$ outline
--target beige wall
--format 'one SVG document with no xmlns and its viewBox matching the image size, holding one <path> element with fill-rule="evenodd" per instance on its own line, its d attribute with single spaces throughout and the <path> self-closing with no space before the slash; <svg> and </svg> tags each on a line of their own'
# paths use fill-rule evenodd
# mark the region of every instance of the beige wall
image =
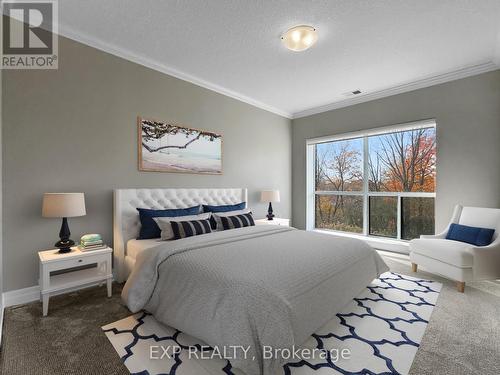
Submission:
<svg viewBox="0 0 500 375">
<path fill-rule="evenodd" d="M 259 189 L 278 188 L 282 193 L 282 202 L 274 208 L 280 216 L 291 217 L 291 124 L 289 120 L 227 97 L 60 37 L 59 69 L 55 71 L 5 71 L 3 84 L 4 100 L 4 231 L 5 235 L 4 268 L 4 291 L 28 287 L 38 283 L 37 251 L 51 247 L 58 237 L 60 220 L 41 218 L 41 199 L 44 192 L 65 192 L 82 191 L 86 193 L 87 217 L 68 219 L 73 239 L 78 239 L 82 233 L 95 232 L 102 233 L 106 242 L 112 243 L 112 189 L 121 187 L 247 187 L 249 191 L 249 204 L 259 217 L 265 215 L 266 205 L 258 202 Z M 210 130 L 223 134 L 224 174 L 220 176 L 142 172 L 137 171 L 137 146 L 136 119 L 137 115 L 168 121 L 175 121 L 197 128 Z"/>
<path fill-rule="evenodd" d="M 439 231 L 447 224 L 455 204 L 500 207 L 500 70 L 431 87 L 298 119 L 292 121 L 292 136 L 293 198 L 292 213 L 294 225 L 301 228 L 305 227 L 306 168 L 305 161 L 306 139 L 367 129 L 424 119 L 435 118 L 437 122 L 437 181 L 436 204 L 436 227 Z"/>
</svg>

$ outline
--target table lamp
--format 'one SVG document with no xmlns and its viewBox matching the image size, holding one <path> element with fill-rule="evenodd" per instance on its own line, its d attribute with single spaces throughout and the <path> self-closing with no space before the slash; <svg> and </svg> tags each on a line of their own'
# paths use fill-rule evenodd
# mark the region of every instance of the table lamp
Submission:
<svg viewBox="0 0 500 375">
<path fill-rule="evenodd" d="M 261 192 L 261 202 L 269 202 L 268 213 L 269 214 L 265 216 L 270 220 L 273 220 L 274 215 L 273 212 L 272 203 L 276 202 L 280 202 L 280 195 L 279 190 L 266 190 Z"/>
<path fill-rule="evenodd" d="M 84 193 L 45 193 L 43 197 L 42 214 L 43 217 L 54 218 L 62 218 L 62 224 L 59 234 L 60 240 L 55 243 L 55 247 L 59 248 L 59 253 L 66 253 L 71 251 L 71 247 L 76 243 L 69 238 L 71 234 L 69 228 L 67 218 L 72 217 L 84 216 L 86 212 L 85 206 Z"/>
</svg>

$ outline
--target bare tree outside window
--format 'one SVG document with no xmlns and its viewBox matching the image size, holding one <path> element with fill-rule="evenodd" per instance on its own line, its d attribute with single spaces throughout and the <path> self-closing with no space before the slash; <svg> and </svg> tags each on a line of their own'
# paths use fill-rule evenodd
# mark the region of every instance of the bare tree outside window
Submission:
<svg viewBox="0 0 500 375">
<path fill-rule="evenodd" d="M 415 130 L 369 137 L 369 145 L 370 191 L 415 192 L 413 191 L 435 192 L 435 180 L 436 146 L 434 129 L 419 129 Z"/>
<path fill-rule="evenodd" d="M 342 141 L 319 144 L 316 147 L 316 190 L 327 191 L 361 191 L 363 186 L 362 157 L 362 143 L 360 139 Z M 354 232 L 362 232 L 362 198 L 342 195 L 333 196 L 318 196 L 316 200 L 317 227 Z"/>
<path fill-rule="evenodd" d="M 429 127 L 365 137 L 321 143 L 315 145 L 315 189 L 316 193 L 315 216 L 315 226 L 320 228 L 362 233 L 364 228 L 363 221 L 368 220 L 366 234 L 405 239 L 415 238 L 422 234 L 434 234 L 434 198 L 436 175 L 436 135 L 434 127 Z M 364 209 L 363 200 L 367 202 Z"/>
</svg>

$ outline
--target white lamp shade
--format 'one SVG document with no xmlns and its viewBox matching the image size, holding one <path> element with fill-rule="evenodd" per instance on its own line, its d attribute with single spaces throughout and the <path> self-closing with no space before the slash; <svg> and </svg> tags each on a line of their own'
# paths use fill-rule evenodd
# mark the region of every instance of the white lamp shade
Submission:
<svg viewBox="0 0 500 375">
<path fill-rule="evenodd" d="M 266 190 L 261 192 L 261 202 L 270 202 L 274 203 L 276 202 L 280 202 L 280 194 L 279 190 Z"/>
<path fill-rule="evenodd" d="M 86 215 L 84 193 L 45 193 L 43 197 L 42 214 L 43 217 L 53 217 L 57 218 L 82 216 Z"/>
</svg>

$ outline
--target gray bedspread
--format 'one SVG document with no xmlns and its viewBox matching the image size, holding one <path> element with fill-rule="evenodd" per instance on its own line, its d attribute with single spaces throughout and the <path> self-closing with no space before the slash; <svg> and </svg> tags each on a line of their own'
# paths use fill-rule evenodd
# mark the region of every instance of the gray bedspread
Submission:
<svg viewBox="0 0 500 375">
<path fill-rule="evenodd" d="M 302 344 L 313 332 L 332 319 L 334 315 L 375 278 L 388 269 L 379 255 L 363 241 L 349 238 L 276 226 L 256 226 L 208 234 L 175 241 L 167 241 L 156 247 L 146 250 L 138 256 L 135 267 L 123 290 L 122 298 L 132 312 L 144 309 L 152 313 L 157 320 L 202 340 L 212 346 L 239 346 L 250 347 L 246 360 L 243 356 L 230 360 L 233 366 L 239 368 L 249 375 L 275 375 L 285 361 L 279 359 L 263 360 L 262 346 L 283 349 Z"/>
</svg>

